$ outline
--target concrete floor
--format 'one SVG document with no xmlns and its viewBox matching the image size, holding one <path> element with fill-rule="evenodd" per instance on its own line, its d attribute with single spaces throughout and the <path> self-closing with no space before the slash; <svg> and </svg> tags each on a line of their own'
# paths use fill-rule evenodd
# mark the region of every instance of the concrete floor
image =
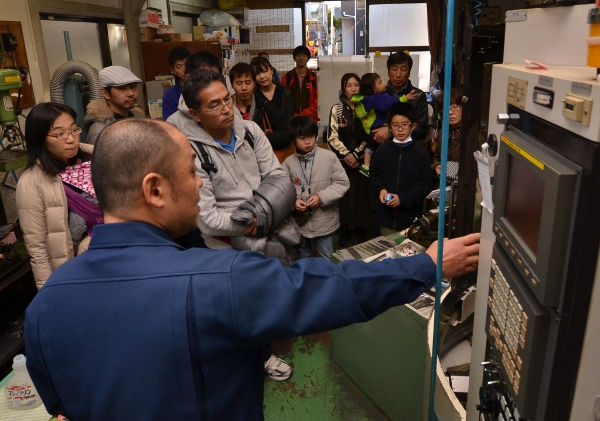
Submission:
<svg viewBox="0 0 600 421">
<path fill-rule="evenodd" d="M 284 420 L 289 421 L 321 420 L 336 421 L 389 421 L 381 412 L 337 366 L 331 359 L 331 333 L 326 333 L 300 337 L 272 344 L 273 352 L 294 366 L 294 374 L 288 381 L 278 382 L 266 377 L 264 405 L 265 420 L 274 421 Z"/>
</svg>

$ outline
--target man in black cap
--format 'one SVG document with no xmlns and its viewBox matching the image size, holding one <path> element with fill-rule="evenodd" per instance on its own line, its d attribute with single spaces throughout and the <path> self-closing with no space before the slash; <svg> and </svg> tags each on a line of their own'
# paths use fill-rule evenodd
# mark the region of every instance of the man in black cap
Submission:
<svg viewBox="0 0 600 421">
<path fill-rule="evenodd" d="M 138 84 L 142 82 L 138 77 L 125 67 L 119 66 L 110 66 L 101 70 L 98 74 L 101 87 L 100 92 L 104 100 L 91 100 L 87 107 L 87 114 L 84 119 L 84 127 L 88 132 L 86 139 L 87 143 L 94 144 L 100 132 L 108 125 L 113 123 L 118 120 L 128 118 L 144 118 L 145 114 L 143 110 L 136 106 L 138 94 Z"/>
</svg>

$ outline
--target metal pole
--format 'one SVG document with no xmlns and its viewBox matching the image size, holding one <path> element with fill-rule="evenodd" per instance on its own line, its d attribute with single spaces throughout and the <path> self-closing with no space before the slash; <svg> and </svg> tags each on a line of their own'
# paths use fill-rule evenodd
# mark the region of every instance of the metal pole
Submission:
<svg viewBox="0 0 600 421">
<path fill-rule="evenodd" d="M 441 305 L 441 289 L 445 219 L 445 209 L 446 203 L 445 186 L 447 174 L 447 164 L 449 129 L 449 117 L 452 64 L 453 31 L 454 25 L 454 0 L 448 0 L 447 7 L 446 41 L 445 50 L 445 62 L 444 85 L 445 91 L 443 105 L 443 123 L 441 152 L 440 195 L 440 202 L 438 226 L 438 242 L 437 265 L 436 288 L 434 322 L 430 383 L 429 407 L 428 420 L 434 421 L 434 405 L 438 351 L 440 317 Z"/>
<path fill-rule="evenodd" d="M 71 47 L 70 40 L 69 31 L 63 31 L 66 49 L 67 57 L 68 62 L 73 60 Z"/>
</svg>

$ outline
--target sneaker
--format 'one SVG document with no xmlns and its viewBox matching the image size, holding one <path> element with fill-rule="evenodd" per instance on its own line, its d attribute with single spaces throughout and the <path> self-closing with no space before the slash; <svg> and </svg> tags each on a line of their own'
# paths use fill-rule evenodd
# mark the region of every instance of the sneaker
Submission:
<svg viewBox="0 0 600 421">
<path fill-rule="evenodd" d="M 369 165 L 367 165 L 363 164 L 363 166 L 362 164 L 359 170 L 359 173 L 364 176 L 369 177 L 370 173 Z"/>
<path fill-rule="evenodd" d="M 265 372 L 268 376 L 274 380 L 279 381 L 283 381 L 289 379 L 293 373 L 293 369 L 288 363 L 272 354 L 270 358 L 264 363 Z"/>
</svg>

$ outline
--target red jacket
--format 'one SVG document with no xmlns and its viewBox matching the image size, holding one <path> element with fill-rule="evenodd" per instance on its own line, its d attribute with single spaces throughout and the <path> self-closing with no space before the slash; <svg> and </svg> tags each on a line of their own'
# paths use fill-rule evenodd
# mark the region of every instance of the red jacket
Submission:
<svg viewBox="0 0 600 421">
<path fill-rule="evenodd" d="M 294 98 L 294 109 L 296 115 L 306 115 L 311 116 L 318 124 L 318 100 L 317 77 L 316 73 L 308 69 L 304 83 L 301 89 L 295 69 L 292 69 L 284 75 L 280 83 L 291 90 Z"/>
</svg>

